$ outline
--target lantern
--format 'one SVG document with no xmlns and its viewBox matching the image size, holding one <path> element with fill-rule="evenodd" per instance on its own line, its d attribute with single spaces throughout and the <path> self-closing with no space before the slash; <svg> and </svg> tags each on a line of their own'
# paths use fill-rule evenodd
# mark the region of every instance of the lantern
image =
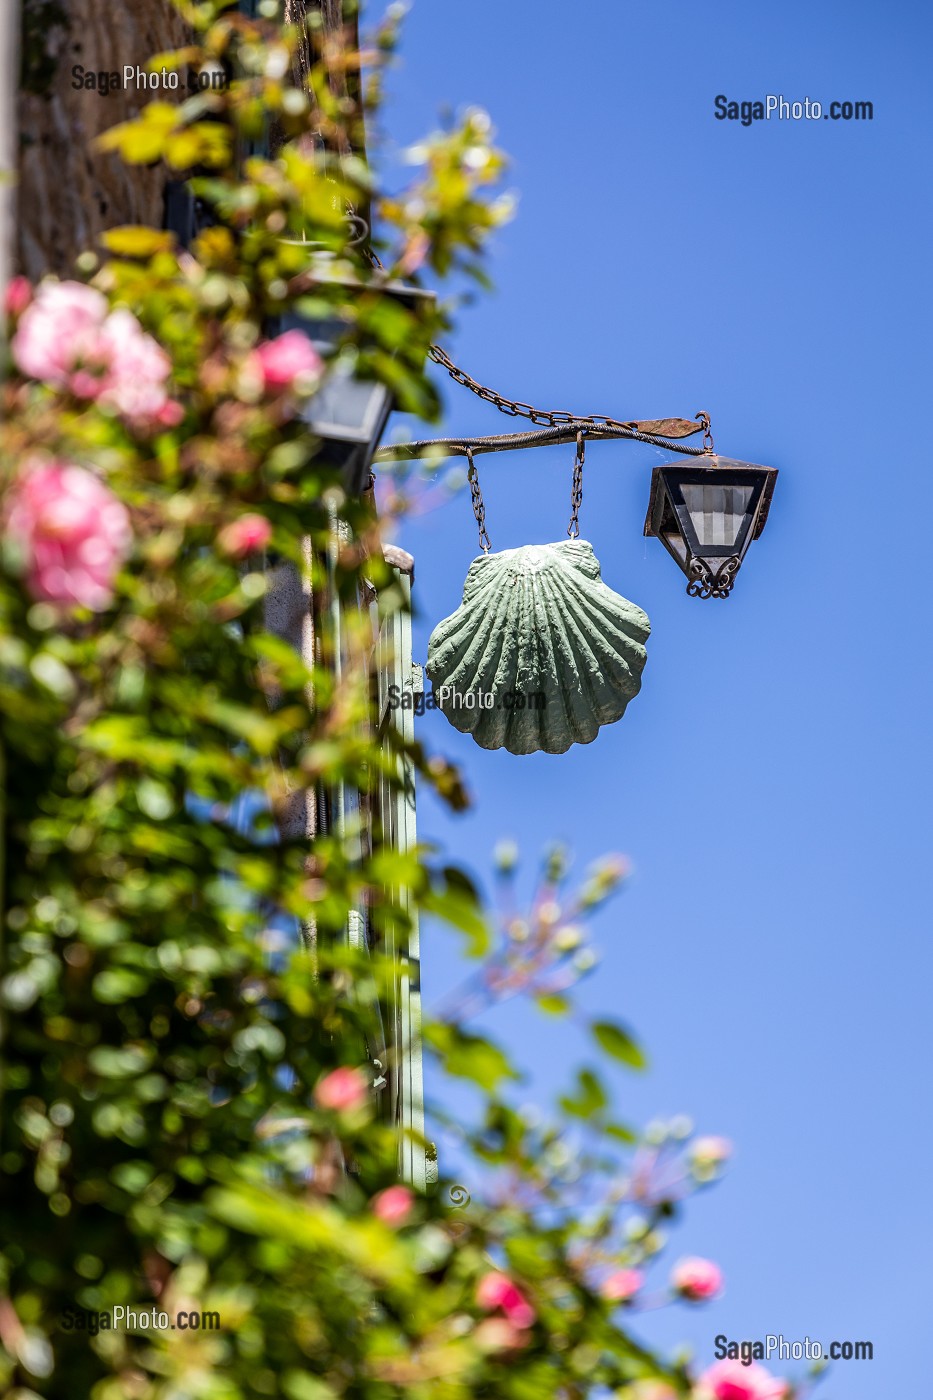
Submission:
<svg viewBox="0 0 933 1400">
<path fill-rule="evenodd" d="M 767 518 L 778 470 L 707 453 L 687 464 L 679 461 L 666 462 L 653 469 L 650 500 L 643 534 L 658 537 L 689 580 L 686 591 L 694 598 L 726 598 L 730 594 L 749 544 L 762 534 Z"/>
<path fill-rule="evenodd" d="M 334 357 L 348 326 L 336 315 L 308 316 L 292 309 L 277 318 L 277 332 L 297 329 L 307 336 L 322 358 L 332 361 L 322 385 L 306 403 L 301 415 L 310 433 L 320 441 L 322 458 L 339 469 L 347 495 L 360 495 L 368 485 L 371 461 L 384 431 L 394 400 L 390 389 L 380 381 L 362 378 L 346 361 Z M 346 273 L 333 270 L 327 255 L 318 255 L 311 260 L 315 278 L 322 286 L 338 284 L 351 294 L 377 290 L 409 309 L 434 297 L 433 293 L 394 279 L 365 285 Z"/>
</svg>

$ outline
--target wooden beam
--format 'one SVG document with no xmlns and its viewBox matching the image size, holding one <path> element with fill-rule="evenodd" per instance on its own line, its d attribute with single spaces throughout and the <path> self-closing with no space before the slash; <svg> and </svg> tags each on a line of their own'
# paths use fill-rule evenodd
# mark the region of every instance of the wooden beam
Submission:
<svg viewBox="0 0 933 1400">
<path fill-rule="evenodd" d="M 18 128 L 16 118 L 16 97 L 19 62 L 19 36 L 20 14 L 19 0 L 4 0 L 0 13 L 0 295 L 4 292 L 12 271 L 12 266 L 16 196 Z M 4 334 L 2 321 L 0 317 L 0 337 Z"/>
</svg>

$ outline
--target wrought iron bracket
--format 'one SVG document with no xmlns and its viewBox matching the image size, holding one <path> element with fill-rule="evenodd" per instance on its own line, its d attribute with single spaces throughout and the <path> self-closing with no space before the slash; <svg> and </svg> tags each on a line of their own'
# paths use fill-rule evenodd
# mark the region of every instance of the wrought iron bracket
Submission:
<svg viewBox="0 0 933 1400">
<path fill-rule="evenodd" d="M 708 455 L 708 448 L 688 447 L 675 440 L 625 427 L 594 426 L 581 420 L 575 420 L 550 427 L 521 433 L 492 435 L 479 437 L 452 437 L 391 444 L 379 448 L 374 457 L 374 463 L 417 459 L 475 455 L 575 442 L 581 434 L 587 440 L 627 440 L 644 443 L 677 453 L 697 457 Z"/>
</svg>

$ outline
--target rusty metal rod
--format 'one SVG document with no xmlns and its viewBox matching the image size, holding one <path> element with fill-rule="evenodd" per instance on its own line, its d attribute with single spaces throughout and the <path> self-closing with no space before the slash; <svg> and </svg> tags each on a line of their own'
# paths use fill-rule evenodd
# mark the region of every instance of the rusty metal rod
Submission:
<svg viewBox="0 0 933 1400">
<path fill-rule="evenodd" d="M 686 455 L 704 456 L 706 449 L 685 446 L 675 441 L 621 427 L 594 427 L 583 422 L 572 421 L 552 427 L 521 433 L 473 437 L 454 437 L 393 444 L 379 448 L 374 457 L 374 464 L 430 457 L 466 456 L 468 449 L 475 455 L 574 442 L 580 433 L 589 440 L 612 439 L 632 440 Z"/>
</svg>

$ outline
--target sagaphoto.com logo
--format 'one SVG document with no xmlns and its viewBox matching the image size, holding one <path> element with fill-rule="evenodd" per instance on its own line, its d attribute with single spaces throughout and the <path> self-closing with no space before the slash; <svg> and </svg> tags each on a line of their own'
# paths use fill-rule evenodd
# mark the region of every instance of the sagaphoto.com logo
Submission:
<svg viewBox="0 0 933 1400">
<path fill-rule="evenodd" d="M 806 97 L 801 100 L 791 100 L 782 95 L 768 94 L 759 99 L 733 99 L 724 94 L 717 94 L 713 100 L 714 117 L 719 121 L 735 122 L 744 127 L 750 127 L 757 121 L 827 121 L 831 122 L 874 121 L 874 103 L 867 100 L 835 100 L 825 103 Z"/>
<path fill-rule="evenodd" d="M 547 696 L 542 692 L 534 692 L 512 689 L 501 692 L 486 692 L 479 690 L 460 691 L 453 687 L 445 686 L 430 689 L 426 692 L 392 684 L 387 689 L 386 705 L 389 710 L 410 710 L 420 717 L 427 711 L 438 709 L 445 710 L 484 711 L 495 710 L 543 712 L 546 708 Z"/>
<path fill-rule="evenodd" d="M 184 72 L 164 66 L 157 68 L 136 64 L 126 64 L 120 69 L 95 69 L 76 64 L 71 67 L 71 87 L 75 90 L 93 91 L 100 97 L 106 98 L 115 94 L 129 91 L 157 94 L 176 94 L 179 98 L 191 96 L 200 92 L 224 90 L 228 85 L 229 77 L 221 66 L 205 66 L 198 69 L 190 68 Z"/>
</svg>

